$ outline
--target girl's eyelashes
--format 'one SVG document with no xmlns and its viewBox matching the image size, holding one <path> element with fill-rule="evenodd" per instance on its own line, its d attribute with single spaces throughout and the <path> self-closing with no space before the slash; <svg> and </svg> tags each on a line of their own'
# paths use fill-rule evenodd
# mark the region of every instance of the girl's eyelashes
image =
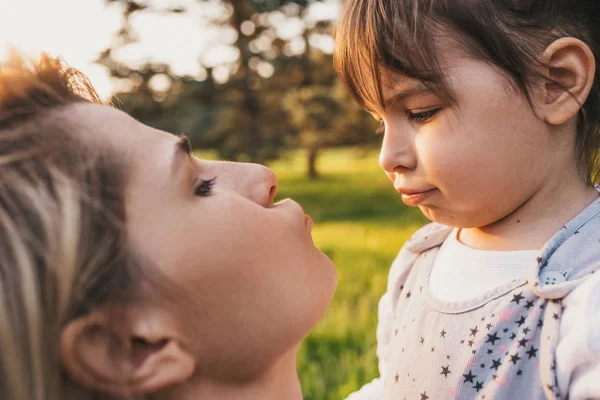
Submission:
<svg viewBox="0 0 600 400">
<path fill-rule="evenodd" d="M 216 176 L 214 178 L 207 180 L 202 179 L 198 185 L 194 188 L 194 193 L 196 196 L 200 196 L 205 197 L 209 196 L 214 185 L 216 180 Z"/>
<path fill-rule="evenodd" d="M 435 108 L 437 109 L 433 109 L 421 112 L 412 112 L 408 110 L 406 111 L 407 117 L 409 121 L 414 122 L 421 124 L 423 124 L 427 122 L 433 118 L 441 109 L 439 108 Z"/>
</svg>

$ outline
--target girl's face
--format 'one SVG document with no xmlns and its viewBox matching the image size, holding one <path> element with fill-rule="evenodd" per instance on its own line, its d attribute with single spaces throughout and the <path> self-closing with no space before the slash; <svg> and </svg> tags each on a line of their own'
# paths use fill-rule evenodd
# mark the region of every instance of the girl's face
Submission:
<svg viewBox="0 0 600 400">
<path fill-rule="evenodd" d="M 242 360 L 251 360 L 259 369 L 263 361 L 271 360 L 293 347 L 307 334 L 321 317 L 333 294 L 337 281 L 336 271 L 330 259 L 316 248 L 311 237 L 312 222 L 296 202 L 289 199 L 273 205 L 277 184 L 275 174 L 268 168 L 254 164 L 206 161 L 193 157 L 178 137 L 151 128 L 112 108 L 88 104 L 76 106 L 86 118 L 86 122 L 98 129 L 93 133 L 125 153 L 133 168 L 126 192 L 126 207 L 128 236 L 134 249 L 159 269 L 180 293 L 182 298 L 191 299 L 191 307 L 180 307 L 170 319 L 175 329 L 185 332 L 187 344 L 199 357 L 201 365 L 226 368 Z"/>
<path fill-rule="evenodd" d="M 545 123 L 538 119 L 526 100 L 496 69 L 481 61 L 474 60 L 457 50 L 448 49 L 443 55 L 445 71 L 457 105 L 451 105 L 423 87 L 418 81 L 387 73 L 383 73 L 383 93 L 387 105 L 385 110 L 374 110 L 374 115 L 386 126 L 380 156 L 380 165 L 408 206 L 418 206 L 430 220 L 461 228 L 481 227 L 498 221 L 516 210 L 537 192 L 557 170 L 555 160 L 572 161 L 573 148 L 558 147 L 554 136 Z"/>
</svg>

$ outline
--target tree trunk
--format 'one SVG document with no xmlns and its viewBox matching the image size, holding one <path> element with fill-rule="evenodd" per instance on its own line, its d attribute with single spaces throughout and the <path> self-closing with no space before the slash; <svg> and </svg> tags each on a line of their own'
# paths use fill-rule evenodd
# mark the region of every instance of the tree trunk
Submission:
<svg viewBox="0 0 600 400">
<path fill-rule="evenodd" d="M 316 163 L 319 153 L 320 149 L 316 147 L 312 147 L 308 149 L 308 156 L 307 160 L 308 164 L 308 171 L 307 169 L 308 178 L 312 180 L 317 179 L 319 175 L 317 170 L 316 167 Z"/>
</svg>

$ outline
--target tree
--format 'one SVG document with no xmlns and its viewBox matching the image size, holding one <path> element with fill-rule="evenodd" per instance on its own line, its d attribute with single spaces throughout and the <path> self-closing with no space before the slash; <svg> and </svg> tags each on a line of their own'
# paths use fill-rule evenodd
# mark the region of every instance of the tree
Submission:
<svg viewBox="0 0 600 400">
<path fill-rule="evenodd" d="M 115 50 L 134 43 L 138 39 L 130 22 L 134 13 L 184 13 L 187 9 L 177 5 L 164 9 L 158 9 L 145 0 L 105 0 L 109 3 L 120 3 L 123 7 L 123 25 L 118 34 L 114 45 L 99 56 L 98 62 L 108 67 L 114 77 L 129 81 L 131 89 L 118 95 L 122 107 L 142 121 L 158 128 L 175 132 L 185 132 L 195 146 L 216 148 L 222 158 L 263 163 L 276 158 L 284 151 L 300 147 L 307 150 L 309 177 L 317 177 L 316 162 L 321 150 L 328 147 L 369 142 L 373 140 L 373 136 L 365 133 L 374 129 L 370 117 L 358 109 L 337 82 L 332 63 L 332 56 L 312 45 L 314 37 L 330 38 L 330 21 L 308 21 L 307 14 L 309 0 L 216 0 L 223 8 L 222 14 L 212 17 L 210 23 L 217 28 L 226 28 L 235 30 L 235 41 L 219 45 L 235 48 L 239 58 L 228 66 L 229 76 L 226 81 L 217 82 L 211 65 L 203 65 L 207 72 L 205 81 L 174 74 L 167 65 L 150 63 L 134 69 L 115 58 Z M 277 36 L 277 25 L 276 21 L 301 21 L 303 27 L 296 38 L 286 39 Z M 158 93 L 151 83 L 158 77 L 171 83 L 166 91 Z M 197 0 L 202 3 L 210 0 Z"/>
</svg>

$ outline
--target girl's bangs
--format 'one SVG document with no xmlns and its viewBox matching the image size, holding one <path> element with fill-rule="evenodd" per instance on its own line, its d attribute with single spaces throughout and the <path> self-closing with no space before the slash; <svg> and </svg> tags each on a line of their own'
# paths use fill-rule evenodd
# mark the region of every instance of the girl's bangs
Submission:
<svg viewBox="0 0 600 400">
<path fill-rule="evenodd" d="M 347 0 L 339 23 L 336 28 L 335 39 L 334 66 L 342 82 L 359 104 L 369 110 L 384 109 L 382 90 L 383 83 L 382 74 L 392 74 L 386 81 L 398 83 L 398 79 L 407 78 L 418 80 L 445 97 L 452 98 L 448 89 L 444 83 L 443 75 L 436 55 L 436 44 L 434 39 L 441 25 L 435 23 L 427 12 L 411 10 L 419 2 L 405 1 L 375 0 L 361 1 Z"/>
</svg>

